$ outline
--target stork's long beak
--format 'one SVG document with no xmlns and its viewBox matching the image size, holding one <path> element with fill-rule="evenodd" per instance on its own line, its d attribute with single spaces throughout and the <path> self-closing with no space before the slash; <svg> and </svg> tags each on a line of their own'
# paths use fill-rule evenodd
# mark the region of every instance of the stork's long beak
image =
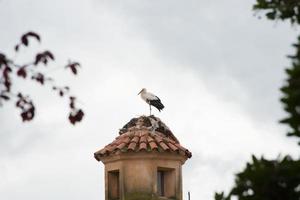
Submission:
<svg viewBox="0 0 300 200">
<path fill-rule="evenodd" d="M 143 89 L 137 94 L 139 95 L 143 90 Z"/>
</svg>

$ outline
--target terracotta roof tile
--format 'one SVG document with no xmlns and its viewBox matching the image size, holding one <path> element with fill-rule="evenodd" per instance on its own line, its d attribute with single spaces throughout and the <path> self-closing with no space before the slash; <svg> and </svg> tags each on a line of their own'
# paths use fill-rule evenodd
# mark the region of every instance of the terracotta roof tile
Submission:
<svg viewBox="0 0 300 200">
<path fill-rule="evenodd" d="M 107 145 L 102 149 L 94 153 L 95 158 L 99 161 L 103 157 L 112 155 L 125 153 L 128 151 L 132 151 L 136 152 L 140 151 L 145 150 L 149 152 L 153 151 L 160 152 L 164 152 L 177 153 L 184 156 L 189 158 L 193 155 L 188 150 L 180 145 L 178 140 L 166 126 L 161 122 L 165 126 L 162 130 L 166 131 L 163 132 L 152 130 L 152 127 L 149 127 L 148 121 L 146 126 L 141 126 L 142 123 L 138 121 L 141 119 L 145 120 L 145 117 L 141 117 L 131 123 L 139 124 L 137 126 L 133 126 L 133 124 L 126 128 L 125 125 L 122 129 L 122 133 L 120 130 L 121 136 L 116 137 L 114 141 Z"/>
<path fill-rule="evenodd" d="M 150 136 L 148 136 L 147 139 L 148 142 L 151 143 L 149 142 L 154 142 L 154 139 Z"/>
<path fill-rule="evenodd" d="M 139 142 L 142 143 L 146 143 L 147 141 L 147 136 L 145 135 L 141 137 Z"/>
<path fill-rule="evenodd" d="M 134 138 L 130 141 L 133 142 L 138 143 L 139 141 L 139 137 L 138 136 L 134 136 Z"/>
<path fill-rule="evenodd" d="M 120 144 L 115 148 L 120 149 L 121 149 L 125 147 L 127 143 L 124 143 L 124 142 Z"/>
<path fill-rule="evenodd" d="M 134 151 L 137 145 L 137 143 L 133 142 L 131 142 L 128 147 L 129 150 L 133 150 Z"/>
<path fill-rule="evenodd" d="M 141 136 L 141 132 L 139 131 L 138 131 L 134 133 L 134 136 L 139 137 Z"/>
<path fill-rule="evenodd" d="M 159 149 L 158 148 L 157 144 L 153 141 L 151 142 L 149 142 L 149 143 L 151 150 L 155 149 Z"/>
<path fill-rule="evenodd" d="M 170 149 L 165 143 L 161 142 L 159 144 L 161 148 L 165 151 L 169 150 Z"/>
<path fill-rule="evenodd" d="M 156 135 L 154 136 L 157 143 L 163 142 L 162 141 L 162 137 L 158 135 Z"/>
<path fill-rule="evenodd" d="M 177 147 L 170 142 L 166 144 L 171 148 L 169 149 L 172 149 L 173 151 L 177 151 L 178 149 L 178 147 Z"/>
<path fill-rule="evenodd" d="M 105 147 L 106 151 L 107 149 L 107 152 L 111 152 L 117 147 L 114 145 L 110 146 Z"/>
<path fill-rule="evenodd" d="M 141 144 L 140 142 L 139 149 L 140 150 L 146 150 L 147 148 L 147 144 L 143 142 Z"/>
</svg>

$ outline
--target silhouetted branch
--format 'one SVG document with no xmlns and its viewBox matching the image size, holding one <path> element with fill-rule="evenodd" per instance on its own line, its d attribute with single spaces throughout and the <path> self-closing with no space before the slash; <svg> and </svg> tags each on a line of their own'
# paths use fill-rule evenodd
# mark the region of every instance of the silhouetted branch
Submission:
<svg viewBox="0 0 300 200">
<path fill-rule="evenodd" d="M 49 76 L 42 72 L 37 70 L 41 66 L 47 66 L 49 62 L 55 60 L 54 54 L 50 50 L 45 50 L 45 51 L 37 53 L 34 58 L 31 62 L 21 64 L 17 63 L 12 59 L 3 53 L 0 53 L 0 106 L 3 106 L 4 103 L 16 99 L 16 107 L 21 110 L 20 115 L 23 121 L 30 121 L 34 118 L 35 114 L 35 106 L 32 100 L 28 95 L 24 95 L 23 92 L 18 92 L 16 96 L 12 91 L 13 85 L 13 76 L 18 78 L 31 80 L 36 82 L 43 86 L 47 83 L 51 83 L 52 84 L 51 88 L 55 91 L 57 91 L 60 97 L 68 97 L 70 101 L 69 105 L 70 111 L 68 119 L 73 125 L 82 120 L 84 113 L 82 109 L 76 107 L 76 97 L 72 96 L 69 96 L 70 90 L 70 86 L 63 86 L 63 87 L 55 85 L 55 81 L 53 77 Z M 37 40 L 35 41 L 41 42 L 41 37 L 37 33 L 30 31 L 21 36 L 20 42 L 15 46 L 15 51 L 17 54 L 21 47 L 28 47 L 30 42 L 31 38 Z M 81 65 L 77 62 L 71 62 L 69 61 L 65 68 L 70 68 L 72 73 L 76 76 L 78 72 L 77 68 Z"/>
</svg>

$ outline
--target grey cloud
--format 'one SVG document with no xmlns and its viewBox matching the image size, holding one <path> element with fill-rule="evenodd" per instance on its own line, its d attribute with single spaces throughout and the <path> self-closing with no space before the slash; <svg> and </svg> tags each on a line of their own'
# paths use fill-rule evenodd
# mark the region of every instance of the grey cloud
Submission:
<svg viewBox="0 0 300 200">
<path fill-rule="evenodd" d="M 297 32 L 287 25 L 277 24 L 259 19 L 252 10 L 253 1 L 189 1 L 189 3 L 176 1 L 167 1 L 156 3 L 145 1 L 136 1 L 107 3 L 109 7 L 117 13 L 126 17 L 130 24 L 133 24 L 154 47 L 161 59 L 166 61 L 166 67 L 172 68 L 174 64 L 180 65 L 185 68 L 192 68 L 198 76 L 206 82 L 208 88 L 214 91 L 216 95 L 227 101 L 236 101 L 243 102 L 243 108 L 255 118 L 271 123 L 283 117 L 279 103 L 279 94 L 278 89 L 282 85 L 284 77 L 284 67 L 288 66 L 288 61 L 285 56 L 292 51 L 291 44 L 295 40 Z M 239 90 L 243 90 L 247 96 L 239 95 Z"/>
<path fill-rule="evenodd" d="M 1 109 L 0 118 L 0 193 L 5 200 L 24 199 L 103 199 L 103 165 L 94 161 L 93 152 L 110 142 L 117 136 L 118 129 L 134 116 L 148 113 L 148 107 L 135 95 L 143 86 L 160 96 L 166 106 L 164 112 L 157 114 L 173 131 L 182 143 L 194 153 L 193 159 L 187 161 L 184 167 L 184 191 L 188 189 L 200 199 L 211 199 L 214 191 L 229 188 L 233 180 L 233 172 L 241 168 L 252 153 L 259 155 L 264 153 L 272 158 L 280 152 L 287 153 L 297 153 L 297 145 L 291 140 L 285 139 L 275 119 L 282 115 L 278 100 L 278 89 L 283 78 L 282 69 L 286 62 L 284 55 L 289 51 L 293 33 L 287 26 L 280 25 L 276 27 L 271 23 L 256 19 L 250 9 L 252 1 L 189 1 L 189 3 L 177 1 L 90 1 L 58 0 L 46 1 L 26 0 L 22 1 L 4 0 L 0 2 L 0 22 L 5 31 L 1 32 L 1 50 L 12 52 L 11 48 L 22 32 L 32 29 L 38 31 L 44 40 L 41 46 L 33 46 L 34 49 L 47 48 L 53 50 L 60 65 L 69 56 L 82 62 L 83 66 L 78 77 L 71 78 L 62 71 L 53 71 L 62 84 L 71 84 L 74 93 L 79 97 L 86 112 L 85 120 L 74 128 L 66 122 L 65 103 L 49 92 L 37 87 L 30 87 L 27 91 L 32 94 L 38 104 L 38 114 L 31 124 L 22 124 L 12 105 Z M 195 172 L 199 178 L 195 179 Z M 21 85 L 26 88 L 30 85 Z"/>
</svg>

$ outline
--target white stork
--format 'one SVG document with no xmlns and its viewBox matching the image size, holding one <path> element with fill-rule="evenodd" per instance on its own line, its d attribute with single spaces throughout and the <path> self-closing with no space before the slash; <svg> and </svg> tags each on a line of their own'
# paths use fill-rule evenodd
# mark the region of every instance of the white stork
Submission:
<svg viewBox="0 0 300 200">
<path fill-rule="evenodd" d="M 152 106 L 156 107 L 159 111 L 163 110 L 164 106 L 161 102 L 161 100 L 155 95 L 149 92 L 144 88 L 138 93 L 138 95 L 140 94 L 142 99 L 147 103 L 149 104 L 150 110 L 150 116 L 151 114 L 151 106 Z"/>
</svg>

